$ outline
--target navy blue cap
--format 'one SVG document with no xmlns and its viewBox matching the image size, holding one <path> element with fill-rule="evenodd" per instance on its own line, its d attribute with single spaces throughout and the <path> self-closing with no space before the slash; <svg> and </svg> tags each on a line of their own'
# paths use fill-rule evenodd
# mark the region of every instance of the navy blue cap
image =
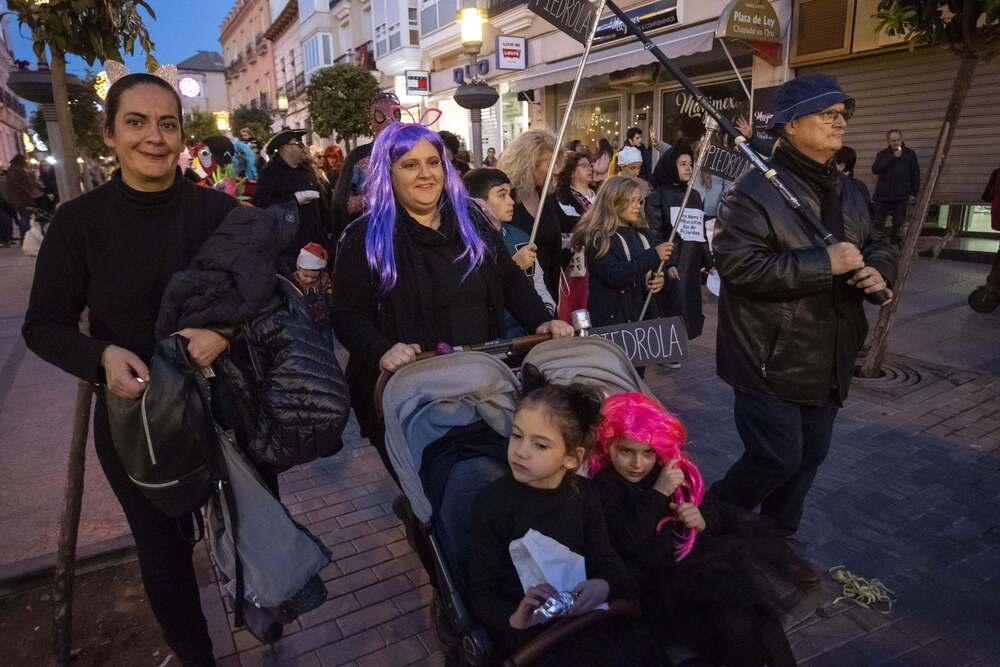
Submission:
<svg viewBox="0 0 1000 667">
<path fill-rule="evenodd" d="M 855 100 L 844 93 L 835 77 L 823 74 L 806 74 L 785 82 L 778 90 L 775 96 L 775 111 L 766 128 L 771 130 L 777 125 L 787 123 L 797 118 L 822 111 L 837 103 L 844 103 L 848 111 L 854 111 Z"/>
</svg>

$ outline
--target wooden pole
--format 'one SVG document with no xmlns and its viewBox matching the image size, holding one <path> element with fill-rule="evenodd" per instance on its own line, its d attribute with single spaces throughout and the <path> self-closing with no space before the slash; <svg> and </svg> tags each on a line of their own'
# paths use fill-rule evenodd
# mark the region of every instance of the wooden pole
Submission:
<svg viewBox="0 0 1000 667">
<path fill-rule="evenodd" d="M 76 548 L 84 485 L 86 446 L 90 423 L 93 388 L 91 384 L 81 380 L 78 384 L 73 427 L 64 497 L 64 508 L 60 530 L 54 586 L 53 627 L 53 646 L 56 665 L 62 667 L 70 665 L 72 642 L 72 609 Z"/>
</svg>

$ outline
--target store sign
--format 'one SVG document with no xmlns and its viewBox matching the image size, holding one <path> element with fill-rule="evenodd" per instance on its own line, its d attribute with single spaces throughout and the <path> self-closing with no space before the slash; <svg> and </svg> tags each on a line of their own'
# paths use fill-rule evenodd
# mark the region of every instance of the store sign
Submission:
<svg viewBox="0 0 1000 667">
<path fill-rule="evenodd" d="M 628 10 L 625 14 L 634 21 L 643 32 L 647 33 L 653 30 L 678 23 L 675 0 L 658 0 L 658 1 Z M 627 32 L 623 22 L 616 16 L 611 16 L 601 21 L 598 25 L 593 44 L 597 45 L 627 36 Z"/>
<path fill-rule="evenodd" d="M 692 143 L 700 139 L 705 112 L 694 96 L 684 90 L 664 91 L 662 102 L 664 120 L 661 137 L 671 144 L 682 138 Z M 716 134 L 716 142 L 710 146 L 706 155 L 706 170 L 728 180 L 734 180 L 751 165 L 735 149 L 731 139 L 722 132 Z M 739 117 L 750 118 L 750 103 L 739 82 L 735 81 L 703 86 L 701 90 L 711 104 L 733 123 Z"/>
<path fill-rule="evenodd" d="M 775 94 L 780 86 L 772 86 L 753 90 L 753 97 L 751 125 L 752 125 L 755 138 L 768 141 L 773 143 L 774 137 L 767 128 L 767 126 L 774 114 L 774 110 Z"/>
<path fill-rule="evenodd" d="M 499 35 L 496 39 L 496 68 L 499 70 L 523 70 L 527 68 L 527 48 L 526 39 L 522 37 Z"/>
<path fill-rule="evenodd" d="M 587 0 L 528 0 L 528 9 L 580 43 L 586 45 L 590 31 L 597 17 L 595 5 Z"/>
<path fill-rule="evenodd" d="M 431 95 L 430 72 L 423 70 L 405 70 L 406 90 L 406 95 L 425 96 Z"/>
<path fill-rule="evenodd" d="M 683 318 L 673 317 L 594 328 L 588 331 L 588 335 L 603 338 L 622 348 L 633 365 L 637 367 L 686 358 L 688 351 L 688 341 Z"/>
<path fill-rule="evenodd" d="M 464 65 L 466 66 L 453 69 L 453 81 L 459 85 L 463 85 L 467 79 L 471 81 L 474 77 L 471 65 Z M 481 59 L 476 64 L 476 74 L 480 77 L 484 77 L 490 72 L 490 61 L 487 59 Z"/>
<path fill-rule="evenodd" d="M 776 13 L 769 0 L 734 0 L 721 12 L 716 32 L 716 37 L 758 42 L 775 43 L 781 43 L 781 27 Z"/>
</svg>

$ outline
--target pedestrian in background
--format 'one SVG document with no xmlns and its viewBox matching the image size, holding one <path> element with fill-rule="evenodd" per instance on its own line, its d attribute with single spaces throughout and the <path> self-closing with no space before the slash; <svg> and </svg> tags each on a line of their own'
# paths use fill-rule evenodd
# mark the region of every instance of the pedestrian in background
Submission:
<svg viewBox="0 0 1000 667">
<path fill-rule="evenodd" d="M 908 204 L 915 200 L 920 188 L 920 171 L 917 157 L 914 151 L 905 145 L 901 131 L 893 128 L 887 134 L 888 146 L 877 154 L 872 166 L 872 173 L 878 176 L 874 194 L 874 225 L 880 229 L 884 226 L 886 217 L 890 216 L 892 220 L 892 240 L 897 243 L 901 241 L 901 231 L 906 221 L 906 212 Z M 914 221 L 919 225 L 923 221 Z"/>
<path fill-rule="evenodd" d="M 599 140 L 597 153 L 594 157 L 593 163 L 594 177 L 594 188 L 599 189 L 601 185 L 608 177 L 608 172 L 610 164 L 614 151 L 612 146 L 608 139 L 603 137 Z"/>
<path fill-rule="evenodd" d="M 484 167 L 491 168 L 496 168 L 497 164 L 497 159 L 495 149 L 496 148 L 490 147 L 487 150 L 487 154 L 484 160 Z"/>
<path fill-rule="evenodd" d="M 790 536 L 798 529 L 808 492 L 829 449 L 836 415 L 848 394 L 856 358 L 869 328 L 863 306 L 866 295 L 887 290 L 896 273 L 896 252 L 869 223 L 867 204 L 832 164 L 855 105 L 831 75 L 807 74 L 784 83 L 775 94 L 775 113 L 768 126 L 778 137 L 770 164 L 784 184 L 838 241 L 825 247 L 820 234 L 802 220 L 759 171 L 748 172 L 721 198 L 713 246 L 715 263 L 722 281 L 716 349 L 718 375 L 734 388 L 734 417 L 745 453 L 709 491 L 722 500 L 769 517 Z M 788 572 L 805 588 L 818 585 L 819 575 L 807 561 L 795 561 Z"/>
<path fill-rule="evenodd" d="M 448 131 L 441 131 L 439 133 L 446 149 L 448 159 L 457 170 L 461 176 L 468 172 L 471 168 L 469 161 L 460 158 L 461 152 L 461 143 L 457 135 Z"/>
<path fill-rule="evenodd" d="M 502 153 L 498 162 L 498 168 L 510 177 L 515 205 L 511 224 L 530 235 L 536 215 L 541 207 L 540 196 L 552 155 L 556 148 L 555 136 L 543 130 L 529 130 L 518 136 Z M 538 260 L 543 270 L 546 286 L 553 301 L 558 301 L 562 246 L 561 230 L 557 220 L 551 216 L 541 216 L 535 240 L 537 246 Z"/>
<path fill-rule="evenodd" d="M 44 192 L 34 175 L 28 168 L 27 161 L 23 155 L 19 154 L 13 157 L 7 172 L 7 182 L 8 202 L 17 212 L 17 223 L 20 233 L 21 243 L 25 239 L 31 225 L 31 214 L 28 207 L 39 207 L 44 197 Z"/>
</svg>

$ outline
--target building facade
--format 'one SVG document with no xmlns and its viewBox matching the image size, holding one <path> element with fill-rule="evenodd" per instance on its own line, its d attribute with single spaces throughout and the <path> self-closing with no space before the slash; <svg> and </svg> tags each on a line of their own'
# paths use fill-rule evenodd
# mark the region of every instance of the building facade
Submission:
<svg viewBox="0 0 1000 667">
<path fill-rule="evenodd" d="M 230 109 L 223 56 L 219 52 L 198 50 L 195 55 L 178 63 L 178 88 L 181 97 L 183 114 L 187 114 L 194 110 L 212 113 L 228 111 Z"/>
<path fill-rule="evenodd" d="M 13 53 L 9 46 L 7 32 L 7 20 L 0 22 L 0 69 L 0 167 L 5 168 L 15 155 L 24 153 L 22 135 L 28 128 L 25 106 L 21 101 L 9 88 L 7 84 L 9 73 L 15 66 Z"/>
<path fill-rule="evenodd" d="M 225 68 L 225 78 L 229 110 L 244 106 L 269 110 L 275 107 L 276 78 L 271 44 L 264 36 L 271 22 L 271 3 L 266 0 L 237 0 L 220 27 L 220 41 Z"/>
</svg>

